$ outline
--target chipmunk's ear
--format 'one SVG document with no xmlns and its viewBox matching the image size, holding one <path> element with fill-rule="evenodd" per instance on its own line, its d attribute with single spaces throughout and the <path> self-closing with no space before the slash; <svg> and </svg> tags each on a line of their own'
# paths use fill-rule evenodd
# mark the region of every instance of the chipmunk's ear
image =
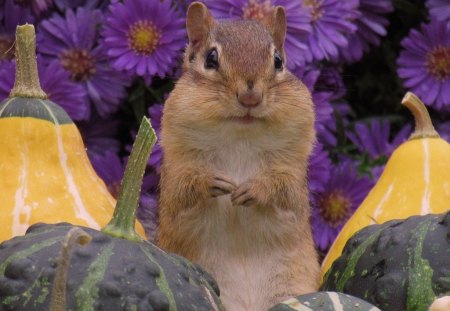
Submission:
<svg viewBox="0 0 450 311">
<path fill-rule="evenodd" d="M 284 52 L 284 45 L 286 34 L 286 17 L 285 10 L 282 6 L 278 6 L 273 10 L 272 14 L 268 15 L 263 21 L 263 22 L 272 34 L 275 46 L 279 52 Z"/>
<path fill-rule="evenodd" d="M 193 2 L 189 7 L 187 12 L 186 25 L 190 45 L 196 50 L 201 44 L 205 42 L 208 35 L 211 29 L 215 23 L 214 19 L 207 8 L 203 3 L 199 2 Z"/>
</svg>

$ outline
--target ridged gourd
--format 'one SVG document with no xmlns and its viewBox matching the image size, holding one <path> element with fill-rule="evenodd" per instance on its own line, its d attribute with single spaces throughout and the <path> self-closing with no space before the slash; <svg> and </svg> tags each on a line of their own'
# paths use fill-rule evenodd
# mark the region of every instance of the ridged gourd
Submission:
<svg viewBox="0 0 450 311">
<path fill-rule="evenodd" d="M 347 241 L 355 232 L 371 224 L 380 224 L 393 219 L 404 219 L 413 215 L 423 215 L 431 213 L 440 213 L 450 210 L 450 144 L 440 137 L 434 128 L 427 110 L 421 100 L 412 93 L 408 92 L 401 102 L 411 111 L 415 119 L 415 131 L 406 142 L 397 147 L 389 159 L 380 178 L 362 203 L 341 230 L 331 247 L 323 262 L 321 271 L 323 276 L 336 258 L 340 256 Z"/>
<path fill-rule="evenodd" d="M 30 225 L 39 222 L 55 223 L 65 221 L 98 229 L 107 224 L 114 210 L 115 200 L 108 191 L 104 183 L 95 172 L 88 158 L 79 130 L 64 110 L 58 105 L 49 100 L 47 95 L 41 88 L 37 71 L 35 44 L 35 30 L 31 24 L 17 27 L 16 38 L 16 80 L 9 97 L 0 104 L 0 242 L 15 236 L 24 234 Z M 137 222 L 137 230 L 141 235 L 145 236 L 142 226 Z"/>
</svg>

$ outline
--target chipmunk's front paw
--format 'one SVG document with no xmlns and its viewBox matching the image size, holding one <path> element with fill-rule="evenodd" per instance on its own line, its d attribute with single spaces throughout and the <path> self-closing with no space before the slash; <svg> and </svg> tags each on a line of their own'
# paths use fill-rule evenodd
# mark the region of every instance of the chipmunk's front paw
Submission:
<svg viewBox="0 0 450 311">
<path fill-rule="evenodd" d="M 220 173 L 217 173 L 212 176 L 210 183 L 209 189 L 208 189 L 210 194 L 212 197 L 216 197 L 224 195 L 229 194 L 235 190 L 236 189 L 236 185 L 233 180 L 232 180 L 227 176 L 224 175 Z"/>
<path fill-rule="evenodd" d="M 264 204 L 265 200 L 264 195 L 261 190 L 256 181 L 247 181 L 238 186 L 236 190 L 231 194 L 231 200 L 233 205 L 238 205 L 251 206 L 259 204 Z"/>
</svg>

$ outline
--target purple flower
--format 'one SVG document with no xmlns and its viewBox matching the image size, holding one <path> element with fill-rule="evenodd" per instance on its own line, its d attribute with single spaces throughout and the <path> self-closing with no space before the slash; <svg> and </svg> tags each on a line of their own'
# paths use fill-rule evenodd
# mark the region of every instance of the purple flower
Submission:
<svg viewBox="0 0 450 311">
<path fill-rule="evenodd" d="M 341 48 L 340 51 L 341 57 L 348 63 L 352 63 L 360 60 L 364 52 L 368 52 L 370 44 L 377 46 L 380 44 L 380 37 L 387 35 L 386 27 L 388 26 L 389 22 L 386 16 L 394 10 L 391 0 L 379 0 L 375 1 L 371 0 L 359 0 L 360 2 L 359 6 L 360 16 L 355 19 L 354 22 L 357 27 L 357 31 L 353 34 L 348 36 L 349 44 L 347 48 Z"/>
<path fill-rule="evenodd" d="M 131 75 L 137 75 L 143 77 L 148 84 L 154 76 L 164 77 L 172 70 L 186 43 L 186 35 L 184 21 L 176 10 L 171 7 L 171 1 L 149 0 L 126 0 L 122 3 L 117 3 L 110 5 L 102 35 L 113 67 L 119 70 L 125 70 Z"/>
<path fill-rule="evenodd" d="M 100 119 L 100 117 L 94 114 L 93 114 L 90 120 L 86 122 L 77 122 L 78 128 L 79 128 L 83 138 L 83 140 L 88 151 L 95 153 L 102 154 L 107 151 L 109 151 L 118 154 L 121 150 L 121 145 L 117 137 L 119 133 L 120 119 L 110 118 L 104 119 Z"/>
<path fill-rule="evenodd" d="M 0 1 L 0 59 L 6 59 L 11 60 L 14 56 L 14 47 L 16 26 L 27 23 L 33 24 L 35 20 L 31 12 L 30 8 L 20 6 L 15 4 L 12 0 L 6 1 Z M 5 11 L 8 14 L 4 14 Z"/>
<path fill-rule="evenodd" d="M 397 71 L 400 77 L 404 79 L 404 86 L 409 89 L 422 99 L 424 103 L 433 107 L 438 110 L 448 110 L 450 105 L 450 29 L 445 22 L 433 21 L 427 24 L 422 24 L 420 31 L 414 29 L 410 31 L 409 35 L 402 40 L 401 44 L 403 48 L 397 61 L 398 67 Z"/>
<path fill-rule="evenodd" d="M 323 146 L 318 142 L 314 147 L 312 154 L 309 159 L 308 172 L 308 183 L 309 189 L 311 196 L 317 195 L 319 193 L 325 190 L 325 186 L 329 180 L 331 163 L 328 152 L 324 150 Z"/>
<path fill-rule="evenodd" d="M 154 242 L 156 239 L 157 230 L 158 226 L 158 219 L 159 215 L 158 202 L 159 200 L 157 195 L 149 193 L 143 193 L 140 199 L 140 203 L 139 208 L 137 212 L 137 216 L 144 228 L 148 240 Z"/>
<path fill-rule="evenodd" d="M 250 19 L 261 21 L 267 15 L 272 12 L 273 8 L 279 5 L 285 7 L 286 11 L 287 25 L 287 32 L 285 46 L 287 57 L 287 66 L 291 71 L 297 66 L 302 66 L 305 62 L 304 57 L 307 47 L 304 42 L 311 29 L 310 22 L 311 18 L 310 13 L 310 9 L 302 6 L 303 0 L 203 0 L 211 12 L 217 19 L 235 19 L 239 18 Z"/>
<path fill-rule="evenodd" d="M 369 178 L 365 176 L 362 177 L 358 176 L 356 168 L 350 161 L 346 161 L 331 168 L 330 177 L 324 191 L 315 197 L 313 201 L 312 217 L 311 219 L 315 241 L 318 248 L 324 251 L 328 249 L 345 223 L 351 216 L 363 200 L 373 185 Z"/>
<path fill-rule="evenodd" d="M 110 1 L 106 0 L 54 0 L 55 3 L 58 8 L 58 9 L 62 10 L 69 9 L 74 9 L 81 6 L 88 9 L 94 9 L 98 8 L 102 9 L 106 8 Z"/>
<path fill-rule="evenodd" d="M 347 48 L 349 43 L 347 36 L 355 32 L 358 29 L 352 21 L 359 17 L 358 5 L 360 0 L 350 0 L 346 1 L 336 0 L 306 0 L 302 3 L 304 7 L 311 9 L 311 23 L 312 31 L 307 38 L 308 49 L 305 52 L 305 56 L 308 62 L 334 59 L 338 57 L 340 48 Z"/>
<path fill-rule="evenodd" d="M 450 143 L 450 121 L 445 121 L 447 122 L 438 123 L 436 128 L 438 133 L 440 134 L 441 138 L 445 140 Z"/>
<path fill-rule="evenodd" d="M 375 160 L 379 159 L 381 156 L 387 159 L 398 146 L 405 141 L 406 141 L 411 133 L 411 127 L 409 124 L 405 126 L 395 135 L 391 141 L 389 139 L 391 134 L 390 131 L 390 124 L 388 120 L 384 119 L 372 119 L 368 124 L 362 121 L 355 123 L 354 132 L 348 132 L 347 135 L 350 140 L 358 149 L 362 153 L 366 153 L 370 159 Z"/>
<path fill-rule="evenodd" d="M 98 10 L 88 10 L 84 8 L 78 8 L 76 12 L 67 9 L 65 18 L 55 14 L 49 19 L 41 22 L 37 36 L 38 44 L 38 52 L 48 61 L 58 59 L 63 68 L 69 72 L 72 80 L 83 86 L 100 116 L 104 117 L 118 110 L 121 100 L 125 95 L 125 88 L 129 82 L 125 75 L 109 67 L 108 57 L 103 46 L 98 44 L 98 30 L 102 21 L 102 13 Z"/>
<path fill-rule="evenodd" d="M 429 10 L 430 15 L 440 21 L 445 21 L 450 22 L 450 6 L 448 0 L 426 0 L 425 4 Z"/>
<path fill-rule="evenodd" d="M 53 0 L 14 0 L 15 3 L 24 7 L 31 7 L 35 15 L 38 16 L 42 13 L 48 10 L 53 4 Z M 6 0 L 6 2 L 11 2 L 11 0 Z"/>
<path fill-rule="evenodd" d="M 315 126 L 320 142 L 324 142 L 330 145 L 336 145 L 336 139 L 333 133 L 329 130 L 331 125 L 335 122 L 333 116 L 333 108 L 330 102 L 336 97 L 334 93 L 330 91 L 316 91 L 317 84 L 318 80 L 321 75 L 321 71 L 316 68 L 306 68 L 308 69 L 298 67 L 295 71 L 295 73 L 303 82 L 308 88 L 312 94 L 312 98 L 315 110 Z"/>
<path fill-rule="evenodd" d="M 107 188 L 113 197 L 117 198 L 120 190 L 120 186 L 123 176 L 125 167 L 119 156 L 114 152 L 108 150 L 101 153 L 93 152 L 88 149 L 88 155 L 92 165 L 99 177 L 104 181 Z"/>
<path fill-rule="evenodd" d="M 176 7 L 185 15 L 187 11 L 187 9 L 192 2 L 197 1 L 195 0 L 174 0 L 173 2 Z"/>
<path fill-rule="evenodd" d="M 163 105 L 159 104 L 154 104 L 148 109 L 150 117 L 151 124 L 155 131 L 158 138 L 160 133 L 161 121 L 163 110 Z M 148 163 L 151 166 L 159 173 L 160 167 L 162 163 L 163 152 L 158 139 L 158 141 L 154 147 L 150 156 Z"/>
<path fill-rule="evenodd" d="M 89 104 L 86 91 L 83 87 L 71 81 L 68 73 L 60 66 L 59 62 L 54 61 L 45 66 L 38 57 L 38 67 L 39 77 L 42 89 L 46 92 L 50 100 L 61 106 L 69 115 L 74 120 L 81 120 L 86 119 L 89 114 Z M 0 100 L 2 100 L 9 96 L 9 94 L 14 84 L 15 78 L 15 60 L 11 61 L 4 61 L 0 62 Z"/>
</svg>

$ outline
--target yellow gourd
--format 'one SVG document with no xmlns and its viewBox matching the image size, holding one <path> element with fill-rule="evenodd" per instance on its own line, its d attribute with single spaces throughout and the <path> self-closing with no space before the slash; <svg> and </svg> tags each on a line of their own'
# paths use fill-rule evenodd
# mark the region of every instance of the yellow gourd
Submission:
<svg viewBox="0 0 450 311">
<path fill-rule="evenodd" d="M 68 222 L 97 229 L 104 227 L 111 219 L 116 201 L 108 191 L 104 183 L 96 174 L 87 156 L 79 130 L 64 110 L 59 106 L 47 99 L 47 94 L 41 89 L 37 72 L 35 48 L 35 32 L 32 24 L 17 27 L 16 40 L 16 82 L 9 96 L 0 105 L 0 242 L 7 240 L 14 236 L 23 235 L 30 225 L 39 222 L 53 223 Z M 142 226 L 137 223 L 137 230 L 141 235 L 145 236 Z"/>
<path fill-rule="evenodd" d="M 334 242 L 322 264 L 322 276 L 326 273 L 336 258 L 340 256 L 345 244 L 352 235 L 365 226 L 376 223 L 382 223 L 394 219 L 403 219 L 413 215 L 422 215 L 432 213 L 441 213 L 450 209 L 450 144 L 443 140 L 434 129 L 429 115 L 426 108 L 419 98 L 411 93 L 407 93 L 401 102 L 414 114 L 416 126 L 415 131 L 408 140 L 399 146 L 390 157 L 379 180 L 362 203 L 344 226 Z"/>
</svg>

